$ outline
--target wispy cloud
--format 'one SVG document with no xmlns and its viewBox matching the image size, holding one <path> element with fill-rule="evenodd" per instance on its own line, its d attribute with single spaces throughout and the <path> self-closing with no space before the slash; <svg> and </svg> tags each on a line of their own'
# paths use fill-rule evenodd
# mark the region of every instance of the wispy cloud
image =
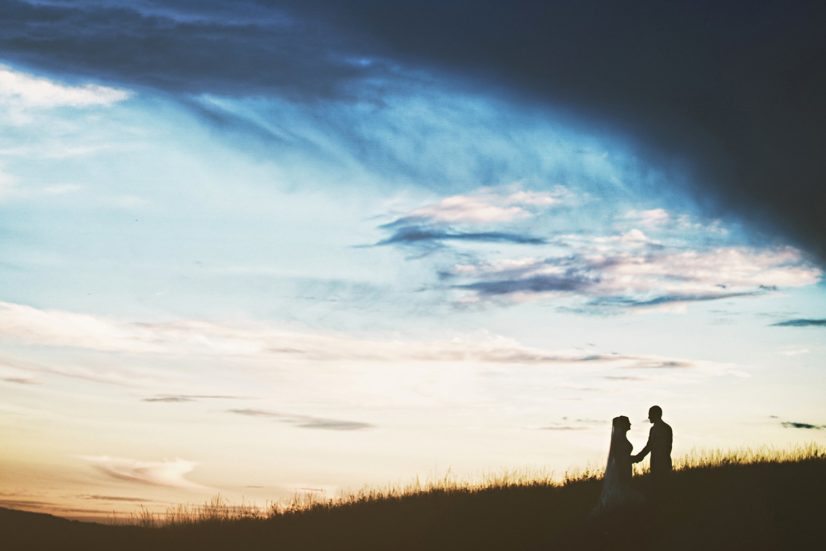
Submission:
<svg viewBox="0 0 826 551">
<path fill-rule="evenodd" d="M 562 203 L 569 193 L 566 189 L 559 187 L 552 191 L 529 191 L 516 186 L 501 188 L 483 188 L 472 194 L 450 196 L 433 203 L 412 210 L 399 218 L 395 223 L 406 221 L 423 221 L 447 223 L 484 224 L 508 222 L 529 217 L 545 209 Z"/>
<path fill-rule="evenodd" d="M 451 281 L 450 288 L 472 293 L 461 298 L 463 303 L 484 301 L 492 299 L 527 300 L 556 296 L 584 299 L 585 303 L 579 310 L 594 313 L 639 309 L 652 309 L 734 298 L 758 296 L 786 287 L 797 287 L 818 283 L 823 271 L 807 262 L 798 251 L 790 248 L 768 249 L 728 246 L 688 249 L 683 246 L 671 246 L 649 240 L 644 233 L 638 230 L 609 238 L 574 236 L 562 239 L 571 248 L 568 254 L 543 258 L 528 258 L 521 261 L 463 263 L 439 273 L 442 281 Z"/>
<path fill-rule="evenodd" d="M 20 494 L 19 498 L 10 497 L 10 498 L 0 496 L 0 507 L 29 511 L 40 512 L 53 515 L 64 516 L 81 516 L 99 515 L 100 518 L 111 518 L 112 514 L 112 510 L 75 507 L 69 507 L 54 501 L 39 499 L 32 499 Z"/>
<path fill-rule="evenodd" d="M 62 84 L 40 77 L 13 70 L 9 67 L 0 65 L 0 105 L 15 108 L 91 107 L 96 106 L 108 106 L 126 99 L 130 97 L 131 93 L 121 89 L 112 88 L 95 84 L 86 84 L 79 86 L 71 86 Z"/>
<path fill-rule="evenodd" d="M 18 179 L 10 175 L 0 171 L 0 201 L 11 200 L 11 199 L 20 200 L 44 198 L 64 196 L 80 192 L 84 188 L 75 184 L 58 184 L 39 187 L 29 187 L 25 188 L 18 185 Z"/>
<path fill-rule="evenodd" d="M 530 218 L 552 207 L 562 203 L 572 194 L 564 188 L 558 187 L 551 191 L 532 191 L 523 189 L 517 185 L 483 188 L 471 194 L 449 196 L 433 203 L 407 211 L 390 222 L 381 225 L 380 229 L 391 232 L 390 236 L 378 242 L 377 245 L 408 245 L 422 247 L 431 247 L 445 241 L 505 243 L 527 245 L 540 245 L 548 242 L 545 238 L 521 231 L 503 229 L 498 226 Z M 479 227 L 485 228 L 482 232 Z"/>
<path fill-rule="evenodd" d="M 442 340 L 400 339 L 396 336 L 378 335 L 371 337 L 350 335 L 345 333 L 284 331 L 267 324 L 242 324 L 234 326 L 189 320 L 164 323 L 139 323 L 56 310 L 45 310 L 9 303 L 0 303 L 0 338 L 13 339 L 16 343 L 143 355 L 200 356 L 229 358 L 276 359 L 285 362 L 366 362 L 512 364 L 560 365 L 571 364 L 588 364 L 623 367 L 655 367 L 672 368 L 692 364 L 686 360 L 652 356 L 596 353 L 538 348 L 525 345 L 513 339 L 485 332 L 455 336 Z M 161 394 L 154 401 L 181 401 L 207 395 Z M 69 372 L 66 376 L 82 376 L 98 380 L 104 375 L 106 383 L 113 374 L 90 372 Z"/>
<path fill-rule="evenodd" d="M 633 209 L 624 213 L 621 217 L 622 225 L 630 225 L 643 228 L 647 231 L 674 231 L 710 234 L 717 237 L 725 235 L 727 231 L 720 220 L 715 219 L 711 220 L 697 221 L 687 214 L 683 213 L 676 213 L 663 208 L 655 208 L 644 210 Z"/>
<path fill-rule="evenodd" d="M 539 428 L 539 430 L 552 431 L 575 431 L 584 430 L 587 428 L 582 426 L 562 425 L 546 425 L 548 426 L 543 426 Z"/>
<path fill-rule="evenodd" d="M 576 431 L 587 430 L 592 427 L 605 425 L 610 422 L 608 421 L 586 418 L 574 418 L 565 416 L 559 421 L 548 424 L 537 428 L 540 430 L 551 431 Z"/>
<path fill-rule="evenodd" d="M 772 326 L 781 327 L 826 327 L 826 319 L 799 318 L 797 319 L 791 319 L 773 323 Z"/>
<path fill-rule="evenodd" d="M 165 403 L 175 403 L 190 402 L 202 400 L 213 400 L 238 399 L 242 397 L 227 395 L 199 395 L 177 394 L 170 395 L 159 395 L 142 399 L 146 402 Z"/>
<path fill-rule="evenodd" d="M 680 310 L 692 303 L 761 296 L 779 289 L 817 284 L 824 272 L 793 247 L 753 247 L 735 241 L 715 220 L 702 223 L 682 213 L 674 213 L 663 208 L 630 211 L 609 216 L 603 227 L 615 230 L 611 233 L 584 231 L 554 232 L 546 228 L 547 237 L 534 235 L 535 225 L 514 227 L 507 224 L 537 214 L 535 203 L 545 208 L 567 202 L 567 212 L 590 216 L 598 209 L 594 202 L 566 200 L 563 188 L 538 198 L 529 192 L 514 191 L 508 196 L 488 189 L 475 195 L 452 196 L 436 203 L 409 212 L 380 227 L 393 233 L 378 244 L 407 244 L 428 250 L 446 248 L 445 241 L 484 241 L 534 245 L 545 254 L 527 257 L 507 257 L 509 251 L 453 250 L 453 266 L 446 266 L 442 260 L 436 268 L 440 288 L 459 292 L 456 304 L 506 303 L 551 298 L 574 298 L 579 306 L 560 305 L 567 310 L 588 313 L 614 313 L 631 310 Z M 465 226 L 460 231 L 447 223 L 463 222 Z M 480 223 L 485 225 L 484 231 L 477 230 Z"/>
<path fill-rule="evenodd" d="M 660 208 L 654 208 L 656 209 L 640 210 L 632 210 L 625 213 L 624 218 L 642 226 L 650 228 L 660 226 L 667 223 L 672 220 L 672 216 L 666 209 Z"/>
<path fill-rule="evenodd" d="M 181 459 L 154 461 L 146 461 L 124 458 L 105 456 L 86 456 L 81 457 L 94 466 L 96 470 L 110 478 L 142 484 L 175 488 L 197 490 L 206 489 L 206 487 L 188 480 L 186 476 L 194 470 L 196 463 Z"/>
<path fill-rule="evenodd" d="M 597 298 L 588 302 L 587 306 L 594 308 L 624 309 L 629 308 L 648 308 L 672 304 L 684 304 L 696 302 L 705 302 L 733 298 L 755 296 L 767 293 L 768 289 L 757 289 L 752 291 L 732 292 L 714 292 L 682 294 L 678 293 L 661 295 L 650 298 L 638 299 L 627 297 L 617 297 L 613 296 Z"/>
<path fill-rule="evenodd" d="M 0 371 L 5 372 L 4 377 L 20 385 L 24 381 L 32 381 L 28 384 L 40 384 L 42 379 L 53 376 L 121 387 L 155 387 L 160 384 L 171 384 L 172 377 L 161 372 L 133 368 L 122 365 L 101 365 L 86 363 L 75 363 L 69 360 L 57 361 L 46 364 L 8 357 L 0 357 Z M 28 375 L 33 373 L 37 378 Z M 4 335 L 0 331 L 0 339 Z"/>
<path fill-rule="evenodd" d="M 289 424 L 299 428 L 344 431 L 348 431 L 368 429 L 375 426 L 368 423 L 354 421 L 293 414 L 283 413 L 257 409 L 231 409 L 227 412 L 239 415 L 254 417 L 261 417 L 273 419 L 283 423 Z"/>
</svg>

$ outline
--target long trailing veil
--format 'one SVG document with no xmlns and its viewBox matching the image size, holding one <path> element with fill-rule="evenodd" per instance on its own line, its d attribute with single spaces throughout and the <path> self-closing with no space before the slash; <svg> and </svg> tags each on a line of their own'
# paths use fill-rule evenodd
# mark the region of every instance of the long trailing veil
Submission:
<svg viewBox="0 0 826 551">
<path fill-rule="evenodd" d="M 616 424 L 612 424 L 612 431 L 608 457 L 603 484 L 603 488 L 598 505 L 598 509 L 603 510 L 613 508 L 624 501 L 624 484 L 621 464 L 620 454 L 625 453 L 622 445 L 624 438 L 624 433 L 617 428 Z"/>
</svg>

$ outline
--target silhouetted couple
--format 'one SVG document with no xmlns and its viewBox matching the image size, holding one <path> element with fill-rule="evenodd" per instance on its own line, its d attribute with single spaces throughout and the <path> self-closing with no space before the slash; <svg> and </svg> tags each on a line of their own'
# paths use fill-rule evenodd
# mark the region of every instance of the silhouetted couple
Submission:
<svg viewBox="0 0 826 551">
<path fill-rule="evenodd" d="M 657 405 L 650 407 L 648 417 L 652 425 L 646 446 L 636 455 L 632 455 L 633 446 L 626 436 L 631 427 L 630 419 L 625 416 L 615 417 L 612 422 L 612 433 L 608 459 L 602 491 L 597 509 L 600 512 L 628 506 L 641 505 L 644 500 L 643 496 L 632 484 L 632 464 L 642 461 L 649 453 L 651 454 L 650 465 L 652 487 L 657 493 L 661 491 L 671 471 L 672 428 L 662 420 L 662 409 Z"/>
</svg>

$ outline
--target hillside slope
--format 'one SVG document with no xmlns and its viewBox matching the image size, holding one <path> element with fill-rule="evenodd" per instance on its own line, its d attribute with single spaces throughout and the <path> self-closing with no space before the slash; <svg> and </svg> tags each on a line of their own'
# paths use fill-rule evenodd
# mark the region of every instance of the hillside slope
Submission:
<svg viewBox="0 0 826 551">
<path fill-rule="evenodd" d="M 601 481 L 588 479 L 561 487 L 529 486 L 470 491 L 439 491 L 281 515 L 267 520 L 212 522 L 157 528 L 87 524 L 16 511 L 0 510 L 0 548 L 10 551 L 20 549 L 212 550 L 222 549 L 321 550 L 507 550 L 630 549 L 639 550 L 738 549 L 792 549 L 815 548 L 826 545 L 821 526 L 826 508 L 826 459 L 815 459 L 798 462 L 719 466 L 686 470 L 674 474 L 670 495 L 640 509 L 594 520 L 588 515 L 599 494 Z M 637 481 L 644 491 L 648 481 L 643 477 Z"/>
</svg>

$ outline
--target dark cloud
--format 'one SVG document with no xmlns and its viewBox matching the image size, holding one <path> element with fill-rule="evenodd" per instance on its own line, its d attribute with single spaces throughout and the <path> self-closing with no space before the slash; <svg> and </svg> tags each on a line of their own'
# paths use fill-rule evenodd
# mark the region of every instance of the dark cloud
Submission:
<svg viewBox="0 0 826 551">
<path fill-rule="evenodd" d="M 785 421 L 780 424 L 785 428 L 803 429 L 810 430 L 822 430 L 826 429 L 826 425 L 816 425 L 808 423 L 787 421 Z"/>
<path fill-rule="evenodd" d="M 782 321 L 772 324 L 772 326 L 783 327 L 826 327 L 826 319 L 814 319 L 800 318 L 798 319 L 791 319 Z"/>
<path fill-rule="evenodd" d="M 343 84 L 368 72 L 366 68 L 334 53 L 348 50 L 336 34 L 322 25 L 294 19 L 283 11 L 243 0 L 233 1 L 234 14 L 220 13 L 228 4 L 207 0 L 198 4 L 182 1 L 167 2 L 164 10 L 152 9 L 153 3 L 88 2 L 36 4 L 13 0 L 0 4 L 0 54 L 8 60 L 52 71 L 90 77 L 140 88 L 151 88 L 175 94 L 209 93 L 236 96 L 256 96 L 276 94 L 303 100 L 338 95 Z"/>
<path fill-rule="evenodd" d="M 400 227 L 389 237 L 377 243 L 376 245 L 391 245 L 395 244 L 410 245 L 422 245 L 426 246 L 444 241 L 460 241 L 536 245 L 545 244 L 546 240 L 540 237 L 518 233 L 494 231 L 481 231 L 477 232 L 467 231 L 458 231 L 446 228 L 423 225 L 409 225 Z"/>
<path fill-rule="evenodd" d="M 227 412 L 239 415 L 270 418 L 299 428 L 329 430 L 346 431 L 369 429 L 375 426 L 368 423 L 352 421 L 282 413 L 265 410 L 253 409 L 231 409 Z"/>
<path fill-rule="evenodd" d="M 519 293 L 573 292 L 578 293 L 585 293 L 594 283 L 593 277 L 577 272 L 572 272 L 562 275 L 538 275 L 521 278 L 481 281 L 453 286 L 453 288 L 473 291 L 482 297 L 489 297 Z"/>
<path fill-rule="evenodd" d="M 469 79 L 480 86 L 561 108 L 607 132 L 620 132 L 635 138 L 642 154 L 657 160 L 662 168 L 689 172 L 690 190 L 710 211 L 734 213 L 768 236 L 778 230 L 826 261 L 826 219 L 820 210 L 826 199 L 826 158 L 820 151 L 826 129 L 826 72 L 821 61 L 826 54 L 826 4 L 818 1 L 782 2 L 662 2 L 655 0 L 611 3 L 596 0 L 550 2 L 478 0 L 469 11 L 466 1 L 446 0 L 388 4 L 383 0 L 359 0 L 343 3 L 326 0 L 298 0 L 278 3 L 347 33 L 375 55 Z"/>
<path fill-rule="evenodd" d="M 182 394 L 180 395 L 160 395 L 142 399 L 146 402 L 169 403 L 176 403 L 189 402 L 201 400 L 220 399 L 240 399 L 243 397 L 228 395 L 186 395 Z"/>
<path fill-rule="evenodd" d="M 29 3 L 11 0 L 0 3 L 0 57 L 32 67 L 183 95 L 206 93 L 240 96 L 278 95 L 306 102 L 352 94 L 352 82 L 392 75 L 399 66 L 461 79 L 470 86 L 560 109 L 593 126 L 594 131 L 631 136 L 641 157 L 652 161 L 676 180 L 685 171 L 689 190 L 712 214 L 734 213 L 770 239 L 778 232 L 826 261 L 826 220 L 821 211 L 826 199 L 826 157 L 821 152 L 826 126 L 826 75 L 822 61 L 826 55 L 826 3 L 817 0 L 749 2 L 664 2 L 654 0 L 614 3 L 595 0 L 556 2 L 477 0 L 470 9 L 465 0 L 424 0 L 406 3 L 381 0 L 332 0 L 214 1 Z"/>
</svg>

